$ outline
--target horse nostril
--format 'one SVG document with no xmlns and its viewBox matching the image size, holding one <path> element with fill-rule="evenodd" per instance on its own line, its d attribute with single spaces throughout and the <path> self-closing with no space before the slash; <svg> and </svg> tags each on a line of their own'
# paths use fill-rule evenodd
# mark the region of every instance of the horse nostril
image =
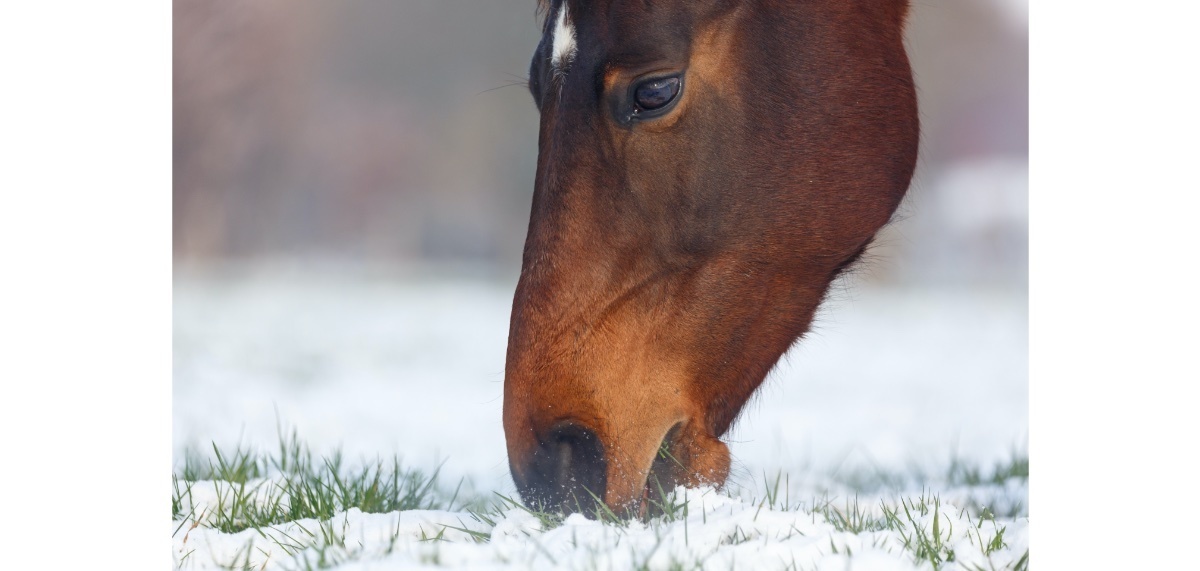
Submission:
<svg viewBox="0 0 1200 571">
<path fill-rule="evenodd" d="M 606 460 L 601 442 L 593 431 L 577 424 L 568 422 L 557 425 L 547 433 L 534 453 L 530 472 L 522 485 L 518 483 L 522 497 L 533 507 L 546 510 L 561 511 L 565 514 L 580 512 L 592 517 L 605 496 L 606 482 Z"/>
</svg>

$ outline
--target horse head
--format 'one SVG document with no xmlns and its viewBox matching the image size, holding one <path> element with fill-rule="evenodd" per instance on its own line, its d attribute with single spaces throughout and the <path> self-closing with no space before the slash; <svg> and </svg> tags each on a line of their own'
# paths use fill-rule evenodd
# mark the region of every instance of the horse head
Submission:
<svg viewBox="0 0 1200 571">
<path fill-rule="evenodd" d="M 532 212 L 513 306 L 504 387 L 504 422 L 511 473 L 525 501 L 570 512 L 603 505 L 626 515 L 640 511 L 661 490 L 679 485 L 722 484 L 730 471 L 730 452 L 720 439 L 779 358 L 807 329 L 831 282 L 860 255 L 893 214 L 909 186 L 917 155 L 918 119 L 912 76 L 902 38 L 908 0 L 543 0 L 544 33 L 531 61 L 529 87 L 540 113 L 539 148 Z"/>
</svg>

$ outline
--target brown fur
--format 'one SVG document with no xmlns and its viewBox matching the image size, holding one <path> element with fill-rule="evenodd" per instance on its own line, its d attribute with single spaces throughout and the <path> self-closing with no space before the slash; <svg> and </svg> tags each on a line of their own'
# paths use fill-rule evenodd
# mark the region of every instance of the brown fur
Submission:
<svg viewBox="0 0 1200 571">
<path fill-rule="evenodd" d="M 720 439 L 781 355 L 806 331 L 832 280 L 861 253 L 894 212 L 909 184 L 917 155 L 918 123 L 912 76 L 901 38 L 906 0 L 554 0 L 546 4 L 547 31 L 531 68 L 531 89 L 541 112 L 539 155 L 531 221 L 512 314 L 504 397 L 504 423 L 513 478 L 525 499 L 573 511 L 586 505 L 591 492 L 615 510 L 643 510 L 650 477 L 668 488 L 676 484 L 724 483 L 730 469 L 729 451 Z M 684 71 L 678 104 L 664 117 L 623 125 L 614 112 L 632 81 L 648 72 Z M 579 50 L 569 68 L 554 74 L 548 60 L 554 17 L 562 1 L 568 1 Z M 663 461 L 660 443 L 675 460 Z"/>
</svg>

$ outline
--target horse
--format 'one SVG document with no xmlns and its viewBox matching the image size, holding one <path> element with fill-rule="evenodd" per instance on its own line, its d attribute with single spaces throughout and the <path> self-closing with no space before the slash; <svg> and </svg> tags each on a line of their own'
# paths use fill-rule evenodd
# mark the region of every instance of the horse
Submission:
<svg viewBox="0 0 1200 571">
<path fill-rule="evenodd" d="M 730 473 L 731 451 L 721 439 L 779 358 L 806 333 L 833 280 L 858 260 L 895 211 L 910 185 L 917 157 L 919 126 L 913 78 L 902 38 L 908 0 L 538 0 L 543 34 L 531 60 L 528 86 L 540 114 L 537 164 L 530 220 L 511 315 L 503 392 L 503 420 L 510 471 L 520 496 L 528 504 L 565 513 L 644 515 L 662 492 L 678 486 L 722 486 Z"/>
</svg>

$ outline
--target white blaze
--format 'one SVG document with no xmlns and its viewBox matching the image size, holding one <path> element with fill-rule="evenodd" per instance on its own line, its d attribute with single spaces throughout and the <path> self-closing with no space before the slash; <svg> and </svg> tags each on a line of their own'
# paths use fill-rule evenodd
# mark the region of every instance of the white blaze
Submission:
<svg viewBox="0 0 1200 571">
<path fill-rule="evenodd" d="M 567 3 L 563 2 L 558 14 L 553 37 L 551 65 L 560 70 L 573 59 L 576 51 L 575 32 L 573 26 L 569 21 Z"/>
</svg>

